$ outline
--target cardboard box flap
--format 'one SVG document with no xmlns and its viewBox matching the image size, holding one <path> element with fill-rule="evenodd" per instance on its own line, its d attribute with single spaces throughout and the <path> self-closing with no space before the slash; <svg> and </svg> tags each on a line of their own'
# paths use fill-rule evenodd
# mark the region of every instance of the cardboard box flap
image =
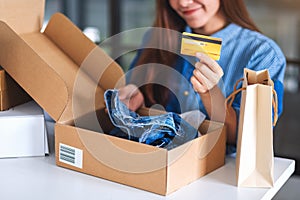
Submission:
<svg viewBox="0 0 300 200">
<path fill-rule="evenodd" d="M 93 103 L 95 94 L 91 94 L 96 90 L 99 97 L 103 92 L 100 87 L 97 87 L 97 84 L 90 79 L 87 75 L 78 71 L 79 67 L 75 64 L 71 58 L 70 58 L 45 35 L 41 33 L 33 33 L 31 34 L 27 34 L 21 35 L 21 38 L 32 48 L 34 52 L 37 52 L 41 59 L 47 63 L 49 68 L 53 69 L 62 79 L 64 84 L 67 89 L 67 101 L 64 101 L 65 107 L 59 118 L 55 117 L 57 121 L 63 122 L 67 122 L 71 121 L 74 117 L 74 110 L 73 99 L 77 99 L 77 102 L 83 102 L 76 106 L 84 106 L 85 109 L 75 114 L 80 115 L 84 113 L 94 110 L 94 107 L 87 109 L 86 106 Z M 43 108 L 49 112 L 57 105 L 53 105 L 50 107 Z M 43 88 L 47 89 L 50 84 L 45 82 Z M 61 94 L 54 91 L 51 96 L 56 96 Z M 40 99 L 41 97 L 40 95 L 35 98 Z M 101 107 L 99 102 L 97 106 Z"/>
<path fill-rule="evenodd" d="M 37 101 L 39 105 L 43 107 L 53 119 L 58 120 L 62 113 L 68 100 L 68 94 L 66 86 L 61 77 L 52 69 L 49 66 L 29 45 L 4 22 L 0 20 L 0 30 L 1 34 L 0 41 L 0 64 L 19 84 L 27 93 Z M 46 87 L 44 83 L 48 83 Z M 53 95 L 58 94 L 60 95 Z"/>
<path fill-rule="evenodd" d="M 83 61 L 88 55 L 96 46 L 93 42 L 84 35 L 81 30 L 76 27 L 67 17 L 60 13 L 55 13 L 51 18 L 48 23 L 45 29 L 44 34 L 65 53 L 79 66 L 81 65 Z"/>
<path fill-rule="evenodd" d="M 124 74 L 122 68 L 109 56 L 99 47 L 96 45 L 83 34 L 81 30 L 76 27 L 67 17 L 60 13 L 55 13 L 51 18 L 44 32 L 45 35 L 54 43 L 78 65 L 82 71 L 89 75 L 94 81 L 99 82 L 99 85 L 105 90 L 111 88 L 118 87 L 125 84 Z"/>
<path fill-rule="evenodd" d="M 114 88 L 116 84 L 125 81 L 118 81 L 123 77 L 123 72 L 119 65 L 114 62 L 108 55 L 90 40 L 69 20 L 61 14 L 57 13 L 52 17 L 47 26 L 44 33 L 39 32 L 27 33 L 18 35 L 4 22 L 0 22 L 1 29 L 5 36 L 1 37 L 0 41 L 4 48 L 0 50 L 0 63 L 17 82 L 45 109 L 54 120 L 64 123 L 73 121 L 73 119 L 102 108 L 105 106 L 103 96 L 104 91 L 109 88 Z"/>
<path fill-rule="evenodd" d="M 81 30 L 74 25 L 67 17 L 60 13 L 56 13 L 51 18 L 43 34 L 45 36 L 54 44 L 53 47 L 57 48 L 54 52 L 58 54 L 52 57 L 47 52 L 45 56 L 49 57 L 47 63 L 53 62 L 53 57 L 64 59 L 51 65 L 55 66 L 55 70 L 61 70 L 59 72 L 67 84 L 70 98 L 66 109 L 65 115 L 75 118 L 80 117 L 90 112 L 101 109 L 105 106 L 103 95 L 104 91 L 109 88 L 113 88 L 118 87 L 115 85 L 124 85 L 123 74 L 123 69 L 100 48 L 84 35 Z M 42 50 L 38 49 L 36 50 L 41 54 Z M 44 47 L 51 47 L 50 43 Z M 60 122 L 65 121 L 61 117 Z M 68 61 L 68 63 L 63 64 L 64 61 Z"/>
<path fill-rule="evenodd" d="M 44 10 L 45 0 L 1 0 L 0 3 L 0 19 L 10 25 L 10 26 L 15 32 L 19 34 L 23 33 L 36 32 L 40 31 L 43 24 L 44 16 Z"/>
</svg>

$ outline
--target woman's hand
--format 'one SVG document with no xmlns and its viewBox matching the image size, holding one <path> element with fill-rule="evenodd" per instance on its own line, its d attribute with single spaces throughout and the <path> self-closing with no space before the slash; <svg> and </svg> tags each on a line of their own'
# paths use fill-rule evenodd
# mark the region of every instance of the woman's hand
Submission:
<svg viewBox="0 0 300 200">
<path fill-rule="evenodd" d="M 144 99 L 143 95 L 136 85 L 130 84 L 127 85 L 119 89 L 119 98 L 130 110 L 135 111 L 139 108 L 144 105 Z"/>
<path fill-rule="evenodd" d="M 191 82 L 195 91 L 199 93 L 205 93 L 209 91 L 216 86 L 223 75 L 223 71 L 219 64 L 207 55 L 203 53 L 197 53 L 196 56 L 200 61 L 195 63 L 195 68 L 193 72 L 193 76 L 191 78 Z"/>
<path fill-rule="evenodd" d="M 225 103 L 225 98 L 222 93 L 219 87 L 216 87 L 218 83 L 223 75 L 223 69 L 219 66 L 217 62 L 212 59 L 207 55 L 203 53 L 197 53 L 197 57 L 200 61 L 195 64 L 195 69 L 191 78 L 191 82 L 194 88 L 199 94 L 206 110 L 211 120 L 221 122 L 226 124 L 227 128 L 227 142 L 231 144 L 235 144 L 236 140 L 236 133 L 237 123 L 236 114 L 235 110 L 231 107 L 226 110 Z"/>
</svg>

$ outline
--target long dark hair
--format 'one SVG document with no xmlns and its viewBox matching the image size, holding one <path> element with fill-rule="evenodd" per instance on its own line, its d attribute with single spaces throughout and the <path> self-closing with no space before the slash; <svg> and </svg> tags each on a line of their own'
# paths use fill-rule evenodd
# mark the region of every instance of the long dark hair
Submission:
<svg viewBox="0 0 300 200">
<path fill-rule="evenodd" d="M 156 15 L 153 27 L 163 28 L 163 31 L 155 31 L 150 40 L 151 43 L 156 43 L 157 46 L 162 48 L 148 48 L 143 50 L 136 64 L 138 66 L 149 63 L 153 63 L 162 64 L 173 68 L 175 62 L 181 58 L 173 51 L 169 51 L 165 49 L 172 49 L 170 50 L 178 49 L 179 45 L 178 41 L 171 32 L 177 31 L 178 32 L 183 32 L 187 24 L 171 7 L 168 0 L 156 0 Z M 148 66 L 148 68 L 142 75 L 140 74 L 132 77 L 135 79 L 139 79 L 147 83 L 148 82 L 152 84 L 146 84 L 140 87 L 141 90 L 145 98 L 145 103 L 147 107 L 157 104 L 166 105 L 170 93 L 166 87 L 158 84 L 153 84 L 156 78 L 161 78 L 161 76 L 167 76 L 154 71 L 154 67 Z M 242 27 L 259 32 L 259 30 L 250 17 L 244 2 L 243 0 L 220 0 L 220 8 L 229 23 L 234 23 Z"/>
</svg>

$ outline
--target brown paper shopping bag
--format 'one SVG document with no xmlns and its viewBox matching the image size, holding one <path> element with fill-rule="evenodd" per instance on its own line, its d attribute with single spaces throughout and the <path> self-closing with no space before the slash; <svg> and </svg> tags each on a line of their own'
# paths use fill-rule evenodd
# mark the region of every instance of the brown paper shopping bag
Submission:
<svg viewBox="0 0 300 200">
<path fill-rule="evenodd" d="M 259 71 L 253 71 L 248 69 L 244 69 L 243 86 L 238 90 L 236 89 L 238 82 L 237 83 L 232 94 L 227 99 L 229 105 L 231 105 L 236 94 L 241 91 L 242 93 L 240 109 L 240 113 L 238 131 L 237 151 L 236 160 L 236 174 L 237 186 L 246 187 L 273 187 L 273 167 L 274 163 L 273 142 L 273 125 L 275 125 L 277 120 L 277 96 L 275 91 L 273 88 L 273 83 L 267 70 Z M 272 106 L 274 109 L 274 121 L 272 118 Z"/>
</svg>

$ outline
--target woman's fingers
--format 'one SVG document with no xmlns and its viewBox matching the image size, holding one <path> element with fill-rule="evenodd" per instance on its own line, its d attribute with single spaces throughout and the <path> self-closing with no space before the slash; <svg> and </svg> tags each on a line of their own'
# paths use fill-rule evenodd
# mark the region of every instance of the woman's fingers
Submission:
<svg viewBox="0 0 300 200">
<path fill-rule="evenodd" d="M 199 81 L 195 76 L 192 76 L 191 78 L 191 82 L 193 86 L 193 88 L 196 92 L 200 93 L 204 93 L 208 91 L 206 86 L 204 86 L 206 85 L 200 82 Z"/>
<path fill-rule="evenodd" d="M 125 86 L 124 87 L 119 89 L 119 98 L 130 110 L 135 111 L 143 105 L 144 105 L 144 99 L 143 95 L 137 87 L 138 86 L 132 85 L 134 84 L 130 84 Z"/>
<path fill-rule="evenodd" d="M 205 54 L 201 53 L 197 53 L 197 57 L 201 60 L 195 64 L 195 70 L 193 71 L 193 75 L 191 79 L 191 82 L 196 92 L 203 93 L 210 91 L 214 86 L 216 86 L 223 75 L 223 71 L 221 67 L 220 67 L 218 63 Z"/>
<path fill-rule="evenodd" d="M 121 100 L 130 99 L 131 97 L 136 95 L 139 91 L 139 89 L 137 88 L 138 87 L 132 84 L 129 84 L 119 89 L 119 99 Z"/>
<path fill-rule="evenodd" d="M 200 63 L 202 63 L 209 67 L 212 71 L 220 77 L 224 76 L 223 75 L 223 71 L 222 69 L 217 62 L 208 56 L 207 54 L 203 53 L 197 53 L 196 56 L 200 61 Z"/>
<path fill-rule="evenodd" d="M 210 81 L 211 82 L 215 83 L 219 81 L 220 77 L 220 76 L 210 69 L 207 65 L 200 62 L 197 62 L 195 66 L 195 71 L 196 75 L 199 74 L 200 74 Z"/>
<path fill-rule="evenodd" d="M 144 98 L 142 93 L 141 92 L 137 92 L 134 96 L 131 96 L 133 97 L 129 99 L 128 105 L 127 105 L 130 110 L 135 111 L 139 108 L 144 105 Z"/>
</svg>

